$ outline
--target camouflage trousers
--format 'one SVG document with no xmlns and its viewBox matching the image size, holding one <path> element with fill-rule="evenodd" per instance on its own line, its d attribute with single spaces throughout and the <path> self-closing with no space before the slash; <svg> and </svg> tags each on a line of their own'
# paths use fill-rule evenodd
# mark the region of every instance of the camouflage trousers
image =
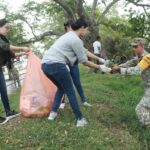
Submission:
<svg viewBox="0 0 150 150">
<path fill-rule="evenodd" d="M 136 107 L 136 113 L 140 122 L 144 125 L 146 125 L 150 124 L 150 88 L 149 88 L 145 90 L 145 93 L 138 105 Z"/>
</svg>

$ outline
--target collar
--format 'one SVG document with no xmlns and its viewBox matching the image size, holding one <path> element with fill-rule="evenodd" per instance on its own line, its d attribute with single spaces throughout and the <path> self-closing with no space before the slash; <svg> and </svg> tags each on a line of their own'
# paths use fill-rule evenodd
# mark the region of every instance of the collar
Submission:
<svg viewBox="0 0 150 150">
<path fill-rule="evenodd" d="M 135 56 L 139 59 L 140 59 L 146 55 L 148 54 L 148 51 L 147 53 L 144 49 L 141 55 L 142 56 Z"/>
<path fill-rule="evenodd" d="M 0 38 L 7 43 L 9 43 L 9 41 L 4 35 L 0 34 Z"/>
</svg>

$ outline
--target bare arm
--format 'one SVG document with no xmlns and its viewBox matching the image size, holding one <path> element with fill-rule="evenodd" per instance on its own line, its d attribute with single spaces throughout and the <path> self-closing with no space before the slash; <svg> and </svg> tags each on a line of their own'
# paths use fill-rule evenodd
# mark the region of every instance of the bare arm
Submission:
<svg viewBox="0 0 150 150">
<path fill-rule="evenodd" d="M 99 57 L 95 55 L 89 51 L 87 51 L 86 54 L 89 58 L 91 58 L 95 60 L 98 60 L 99 62 Z"/>
<path fill-rule="evenodd" d="M 105 63 L 105 60 L 104 59 L 99 57 L 95 55 L 89 51 L 86 51 L 86 54 L 88 57 L 98 61 L 102 63 Z"/>
<path fill-rule="evenodd" d="M 91 68 L 95 68 L 100 70 L 101 71 L 106 73 L 110 73 L 112 70 L 112 69 L 107 67 L 104 65 L 99 65 L 92 63 L 94 62 L 87 61 L 82 64 Z"/>
<path fill-rule="evenodd" d="M 25 47 L 21 47 L 10 45 L 10 50 L 15 51 L 15 52 L 18 51 L 29 52 L 31 50 L 29 48 Z"/>
<path fill-rule="evenodd" d="M 136 58 L 132 58 L 134 59 L 129 60 L 125 63 L 124 64 L 120 64 L 119 67 L 125 68 L 132 67 L 136 66 L 138 62 L 138 59 Z"/>
<path fill-rule="evenodd" d="M 21 52 L 19 53 L 15 53 L 16 58 L 17 57 L 20 57 L 24 55 L 28 55 L 27 54 L 26 52 Z"/>
<path fill-rule="evenodd" d="M 94 64 L 94 63 L 90 61 L 87 61 L 82 64 L 91 68 L 101 69 L 100 68 L 100 66 L 96 64 Z"/>
</svg>

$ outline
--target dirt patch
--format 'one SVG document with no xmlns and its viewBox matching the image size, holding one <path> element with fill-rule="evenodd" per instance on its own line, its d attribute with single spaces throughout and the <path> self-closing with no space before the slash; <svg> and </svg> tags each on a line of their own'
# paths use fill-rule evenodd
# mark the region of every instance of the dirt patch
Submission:
<svg viewBox="0 0 150 150">
<path fill-rule="evenodd" d="M 100 103 L 98 103 L 93 106 L 97 108 L 97 109 L 101 109 L 110 110 L 113 108 L 112 105 L 108 104 Z"/>
<path fill-rule="evenodd" d="M 16 127 L 22 128 L 21 127 L 25 124 L 23 123 L 25 120 L 26 119 L 21 116 L 14 118 L 9 120 L 6 124 L 2 125 L 1 128 L 10 129 Z"/>
</svg>

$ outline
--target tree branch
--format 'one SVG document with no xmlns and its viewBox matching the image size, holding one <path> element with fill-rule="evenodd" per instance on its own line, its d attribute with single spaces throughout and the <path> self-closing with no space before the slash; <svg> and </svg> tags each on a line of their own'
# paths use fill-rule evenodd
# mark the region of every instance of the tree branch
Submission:
<svg viewBox="0 0 150 150">
<path fill-rule="evenodd" d="M 145 13 L 148 17 L 148 13 L 145 7 L 143 7 Z"/>
<path fill-rule="evenodd" d="M 33 38 L 27 41 L 24 41 L 17 44 L 20 45 L 21 45 L 33 43 L 43 40 L 46 36 L 55 36 L 53 35 L 57 36 L 61 36 L 63 33 L 55 31 L 49 31 L 45 32 L 39 36 L 38 36 L 35 38 Z"/>
<path fill-rule="evenodd" d="M 66 2 L 65 0 L 53 0 L 62 7 L 66 12 L 68 16 L 68 18 L 73 19 L 74 21 L 75 18 L 73 12 Z"/>
<path fill-rule="evenodd" d="M 118 2 L 120 0 L 113 0 L 106 8 L 100 16 L 97 22 L 97 24 L 101 24 L 102 21 L 104 16 L 108 13 L 112 6 Z"/>
<path fill-rule="evenodd" d="M 87 17 L 87 15 L 83 6 L 84 0 L 79 0 L 78 5 L 78 12 L 79 16 L 83 17 L 81 16 L 86 17 Z"/>
<path fill-rule="evenodd" d="M 128 2 L 133 4 L 137 6 L 146 7 L 150 7 L 150 4 L 143 4 L 136 2 L 132 0 L 125 0 Z"/>
<path fill-rule="evenodd" d="M 90 26 L 92 24 L 93 20 L 94 19 L 91 19 L 90 15 L 87 14 L 83 6 L 83 3 L 86 1 L 82 0 L 75 0 L 75 5 L 78 16 L 85 19 L 89 24 Z M 93 18 L 93 17 L 92 16 L 92 18 Z"/>
<path fill-rule="evenodd" d="M 75 0 L 75 4 L 77 12 L 80 17 L 82 17 L 86 18 L 87 16 L 87 15 L 84 9 L 83 4 L 84 0 Z"/>
<path fill-rule="evenodd" d="M 36 34 L 34 33 L 34 29 L 33 28 L 28 21 L 24 18 L 24 20 L 28 26 L 29 26 L 34 37 L 37 38 Z"/>
<path fill-rule="evenodd" d="M 98 2 L 98 0 L 93 0 L 92 10 L 93 18 L 95 16 L 97 4 Z"/>
</svg>

